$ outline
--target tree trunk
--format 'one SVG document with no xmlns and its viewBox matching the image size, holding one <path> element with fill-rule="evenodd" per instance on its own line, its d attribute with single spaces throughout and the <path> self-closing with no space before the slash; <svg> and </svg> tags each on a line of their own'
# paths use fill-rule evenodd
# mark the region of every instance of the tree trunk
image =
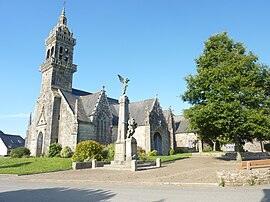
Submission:
<svg viewBox="0 0 270 202">
<path fill-rule="evenodd" d="M 242 157 L 240 151 L 239 138 L 238 140 L 237 134 L 234 139 L 235 139 L 235 144 L 236 158 L 237 161 L 242 161 Z"/>
<path fill-rule="evenodd" d="M 216 141 L 211 139 L 210 140 L 213 144 L 213 151 L 216 151 Z"/>
<path fill-rule="evenodd" d="M 264 152 L 263 144 L 261 140 L 260 142 L 259 140 L 261 148 L 261 152 Z"/>
<path fill-rule="evenodd" d="M 198 140 L 199 153 L 202 153 L 203 151 L 203 141 L 202 140 Z"/>
</svg>

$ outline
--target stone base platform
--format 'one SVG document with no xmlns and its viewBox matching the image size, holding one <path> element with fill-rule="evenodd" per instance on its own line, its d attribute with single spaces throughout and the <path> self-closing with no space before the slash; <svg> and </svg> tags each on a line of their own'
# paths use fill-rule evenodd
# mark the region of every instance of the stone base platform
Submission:
<svg viewBox="0 0 270 202">
<path fill-rule="evenodd" d="M 122 170 L 126 170 L 137 171 L 137 162 L 136 160 L 132 160 L 130 161 L 112 161 L 110 165 L 105 165 L 104 168 L 111 169 Z"/>
</svg>

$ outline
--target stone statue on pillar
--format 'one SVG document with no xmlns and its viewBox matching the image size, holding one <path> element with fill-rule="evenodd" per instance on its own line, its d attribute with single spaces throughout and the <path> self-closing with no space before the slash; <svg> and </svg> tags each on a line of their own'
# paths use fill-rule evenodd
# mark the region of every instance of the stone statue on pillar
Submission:
<svg viewBox="0 0 270 202">
<path fill-rule="evenodd" d="M 120 75 L 118 73 L 118 77 L 120 81 L 123 85 L 122 91 L 122 95 L 125 95 L 126 94 L 126 90 L 128 85 L 129 80 L 130 81 L 128 78 L 124 78 Z"/>
<path fill-rule="evenodd" d="M 134 118 L 132 117 L 130 117 L 128 121 L 128 125 L 127 138 L 131 138 L 135 132 L 135 130 L 137 127 L 137 123 L 136 123 Z"/>
<path fill-rule="evenodd" d="M 133 157 L 137 158 L 137 142 L 133 135 L 135 132 L 136 127 L 137 129 L 137 123 L 136 123 L 134 118 L 132 117 L 130 117 L 128 121 L 128 127 L 126 141 L 126 161 L 130 161 L 134 158 Z"/>
<path fill-rule="evenodd" d="M 129 100 L 127 96 L 126 95 L 126 90 L 128 85 L 129 79 L 127 78 L 123 78 L 122 76 L 118 75 L 120 81 L 123 85 L 122 94 L 120 97 L 119 102 L 119 113 L 118 128 L 118 132 L 117 139 L 115 145 L 115 153 L 114 160 L 113 164 L 122 165 L 123 165 L 128 161 L 132 160 L 132 155 L 137 152 L 135 150 L 134 152 L 135 145 L 137 146 L 136 140 L 132 136 L 135 132 L 137 125 L 134 119 L 129 117 Z"/>
</svg>

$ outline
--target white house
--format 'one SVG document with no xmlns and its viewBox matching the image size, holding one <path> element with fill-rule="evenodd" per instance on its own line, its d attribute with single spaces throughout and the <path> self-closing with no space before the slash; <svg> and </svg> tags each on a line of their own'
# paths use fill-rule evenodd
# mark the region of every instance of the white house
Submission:
<svg viewBox="0 0 270 202">
<path fill-rule="evenodd" d="M 25 143 L 25 141 L 21 136 L 17 135 L 13 135 L 5 134 L 1 131 L 0 132 L 0 156 L 4 156 L 9 154 L 11 150 L 19 147 L 23 147 Z"/>
</svg>

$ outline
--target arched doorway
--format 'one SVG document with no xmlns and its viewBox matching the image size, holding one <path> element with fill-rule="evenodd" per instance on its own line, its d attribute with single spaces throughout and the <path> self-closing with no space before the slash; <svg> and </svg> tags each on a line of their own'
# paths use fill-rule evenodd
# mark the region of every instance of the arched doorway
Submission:
<svg viewBox="0 0 270 202">
<path fill-rule="evenodd" d="M 37 143 L 37 145 L 36 156 L 40 156 L 42 154 L 43 142 L 43 135 L 41 131 L 38 136 Z"/>
<path fill-rule="evenodd" d="M 158 155 L 162 155 L 162 137 L 161 136 L 157 131 L 154 135 L 154 150 L 157 150 Z"/>
</svg>

